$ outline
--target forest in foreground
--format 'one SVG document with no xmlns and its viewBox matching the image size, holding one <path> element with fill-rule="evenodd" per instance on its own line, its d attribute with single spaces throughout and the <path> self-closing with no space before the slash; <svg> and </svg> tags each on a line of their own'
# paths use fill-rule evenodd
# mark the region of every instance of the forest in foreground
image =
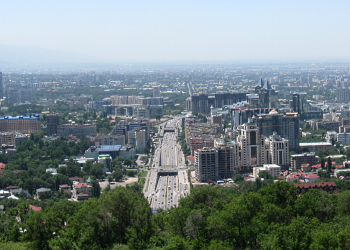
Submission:
<svg viewBox="0 0 350 250">
<path fill-rule="evenodd" d="M 350 249 L 350 190 L 333 195 L 316 189 L 299 196 L 294 185 L 286 182 L 277 182 L 262 187 L 257 191 L 242 192 L 236 187 L 224 187 L 206 186 L 194 188 L 189 196 L 180 200 L 179 206 L 168 211 L 161 211 L 152 215 L 152 211 L 138 186 L 120 187 L 105 192 L 99 199 L 95 198 L 81 203 L 62 200 L 38 212 L 31 211 L 27 215 L 28 205 L 22 204 L 1 215 L 1 249 L 167 249 L 206 249 L 210 250 L 241 249 Z"/>
</svg>

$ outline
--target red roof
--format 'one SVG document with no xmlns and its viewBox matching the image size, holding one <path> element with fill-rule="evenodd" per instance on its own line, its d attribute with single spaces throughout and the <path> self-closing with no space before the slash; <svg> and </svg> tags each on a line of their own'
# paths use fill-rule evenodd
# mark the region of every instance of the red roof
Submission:
<svg viewBox="0 0 350 250">
<path fill-rule="evenodd" d="M 313 165 L 312 168 L 321 168 L 321 164 L 315 164 L 317 165 Z"/>
<path fill-rule="evenodd" d="M 74 181 L 79 181 L 77 182 L 83 181 L 83 178 L 81 177 L 76 176 L 74 177 L 70 177 L 69 180 Z"/>
<path fill-rule="evenodd" d="M 298 188 L 312 188 L 327 187 L 327 186 L 330 187 L 336 187 L 336 183 L 334 182 L 321 182 L 317 183 L 307 183 L 297 184 L 293 184 Z"/>
<path fill-rule="evenodd" d="M 191 155 L 186 157 L 189 159 L 192 160 L 196 159 L 195 158 L 195 157 Z"/>
<path fill-rule="evenodd" d="M 78 188 L 80 188 L 84 186 L 87 187 L 91 186 L 90 185 L 86 183 L 81 183 L 77 184 L 73 187 Z"/>
<path fill-rule="evenodd" d="M 89 197 L 89 195 L 87 194 L 78 194 L 77 197 Z"/>
<path fill-rule="evenodd" d="M 43 209 L 41 207 L 32 205 L 28 205 L 30 206 L 28 207 L 34 211 L 40 211 Z"/>
<path fill-rule="evenodd" d="M 6 187 L 6 189 L 17 189 L 19 187 L 17 186 L 10 186 Z"/>
<path fill-rule="evenodd" d="M 341 165 L 336 165 L 335 168 L 343 168 L 345 166 Z"/>
<path fill-rule="evenodd" d="M 5 169 L 5 165 L 6 166 L 4 163 L 0 163 L 0 173 L 4 173 Z"/>
<path fill-rule="evenodd" d="M 307 178 L 319 178 L 319 176 L 315 174 L 310 174 L 305 177 Z"/>
</svg>

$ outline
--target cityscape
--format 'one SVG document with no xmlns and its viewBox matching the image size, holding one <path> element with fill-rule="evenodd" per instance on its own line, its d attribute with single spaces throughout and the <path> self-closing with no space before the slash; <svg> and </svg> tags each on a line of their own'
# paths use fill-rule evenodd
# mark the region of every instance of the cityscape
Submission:
<svg viewBox="0 0 350 250">
<path fill-rule="evenodd" d="M 348 1 L 308 1 L 277 2 L 267 1 L 101 1 L 69 1 L 49 2 L 41 0 L 30 2 L 21 0 L 4 2 L 1 9 L 0 76 L 0 249 L 17 250 L 28 249 L 61 250 L 167 250 L 294 249 L 350 249 L 350 70 Z"/>
</svg>

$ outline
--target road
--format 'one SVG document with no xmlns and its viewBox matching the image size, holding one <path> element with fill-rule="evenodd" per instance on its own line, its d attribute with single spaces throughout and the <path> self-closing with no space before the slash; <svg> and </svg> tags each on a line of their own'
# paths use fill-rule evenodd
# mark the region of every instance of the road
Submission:
<svg viewBox="0 0 350 250">
<path fill-rule="evenodd" d="M 181 129 L 181 118 L 175 118 L 159 125 L 160 134 L 163 138 L 159 146 L 155 151 L 153 164 L 144 189 L 144 193 L 150 204 L 153 209 L 158 210 L 162 209 L 165 210 L 177 206 L 180 198 L 188 195 L 190 191 L 190 185 L 188 180 L 187 171 L 185 164 L 185 158 L 178 140 L 178 133 Z"/>
</svg>

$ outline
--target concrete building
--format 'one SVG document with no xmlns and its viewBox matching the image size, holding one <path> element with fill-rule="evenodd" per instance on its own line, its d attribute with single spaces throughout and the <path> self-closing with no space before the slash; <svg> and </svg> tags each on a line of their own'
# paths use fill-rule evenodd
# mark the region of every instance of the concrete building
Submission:
<svg viewBox="0 0 350 250">
<path fill-rule="evenodd" d="M 125 135 L 121 135 L 101 134 L 97 134 L 97 135 L 95 138 L 95 144 L 96 146 L 103 145 L 125 145 Z"/>
<path fill-rule="evenodd" d="M 278 108 L 279 104 L 278 99 L 278 94 L 271 86 L 268 80 L 264 81 L 265 80 L 260 79 L 258 86 L 255 87 L 255 94 L 256 92 L 259 96 L 259 107 L 262 108 Z"/>
<path fill-rule="evenodd" d="M 35 101 L 36 94 L 35 89 L 25 88 L 26 89 L 19 88 L 21 89 L 13 89 L 11 88 L 7 90 L 7 95 L 6 102 L 9 103 L 14 104 L 30 102 L 30 103 L 34 103 Z"/>
<path fill-rule="evenodd" d="M 254 117 L 258 115 L 265 114 L 269 114 L 270 110 L 271 112 L 273 110 L 270 108 L 251 108 L 239 107 L 235 107 L 231 109 L 232 116 L 231 117 L 231 121 L 232 129 L 236 129 L 238 126 L 248 122 L 248 119 Z"/>
<path fill-rule="evenodd" d="M 275 132 L 283 138 L 287 139 L 289 142 L 289 146 L 290 150 L 295 150 L 293 151 L 299 152 L 299 142 L 300 138 L 299 131 L 299 118 L 297 113 L 287 113 L 286 115 L 280 114 L 273 109 L 269 114 L 260 114 L 253 118 L 255 124 L 259 127 L 261 134 L 267 137 L 271 135 Z"/>
<path fill-rule="evenodd" d="M 100 145 L 96 150 L 98 153 L 98 155 L 110 155 L 113 159 L 118 156 L 119 156 L 119 151 L 121 147 L 121 145 Z"/>
<path fill-rule="evenodd" d="M 135 148 L 134 148 L 130 146 L 122 146 L 119 151 L 119 156 L 120 156 L 126 159 L 131 159 L 135 157 L 136 153 L 136 152 Z"/>
<path fill-rule="evenodd" d="M 324 151 L 332 148 L 332 144 L 327 142 L 311 142 L 307 143 L 301 143 L 299 144 L 301 152 L 306 150 L 310 152 L 316 152 L 318 150 L 322 150 Z"/>
<path fill-rule="evenodd" d="M 122 120 L 118 123 L 115 125 L 110 134 L 111 135 L 123 135 L 125 136 L 127 140 L 126 144 L 129 144 L 128 131 L 137 130 L 145 130 L 146 132 L 146 139 L 148 140 L 150 132 L 150 124 L 148 119 L 135 119 L 134 121 L 128 122 L 124 120 Z"/>
<path fill-rule="evenodd" d="M 266 139 L 261 136 L 261 134 L 259 129 L 250 119 L 249 122 L 242 125 L 237 128 L 239 135 L 237 138 L 237 141 L 239 145 L 241 150 L 240 161 L 240 171 L 246 172 L 250 171 L 254 167 L 260 166 L 264 163 L 266 163 L 267 157 L 267 150 L 262 150 L 263 145 L 265 144 L 264 140 Z"/>
<path fill-rule="evenodd" d="M 308 164 L 311 166 L 312 166 L 316 164 L 316 156 L 315 152 L 311 152 L 309 153 L 297 154 L 291 155 L 291 168 L 294 169 L 300 169 L 303 163 L 304 164 Z"/>
<path fill-rule="evenodd" d="M 25 134 L 29 134 L 41 131 L 41 125 L 40 118 L 39 114 L 34 116 L 10 116 L 0 117 L 0 132 L 16 132 Z"/>
<path fill-rule="evenodd" d="M 58 126 L 60 123 L 60 119 L 58 114 L 56 113 L 52 113 L 46 116 L 47 126 L 47 135 L 57 135 L 58 131 Z"/>
<path fill-rule="evenodd" d="M 226 105 L 231 105 L 238 102 L 245 101 L 247 100 L 247 92 L 217 92 L 212 96 L 208 96 L 208 94 L 204 93 L 195 93 L 190 97 L 186 99 L 186 108 L 188 111 L 197 112 L 201 114 L 209 115 L 210 113 L 210 107 L 219 108 L 221 108 Z"/>
<path fill-rule="evenodd" d="M 112 172 L 112 157 L 108 154 L 102 154 L 104 155 L 99 155 L 98 158 L 98 163 L 102 163 L 103 165 L 103 171 L 106 172 Z"/>
<path fill-rule="evenodd" d="M 337 101 L 340 102 L 349 102 L 350 100 L 350 89 L 348 88 L 337 88 Z"/>
<path fill-rule="evenodd" d="M 332 139 L 335 141 L 333 142 L 337 142 L 341 144 L 349 144 L 350 142 L 350 133 L 342 132 L 344 133 L 338 133 L 334 131 L 327 131 L 326 136 L 326 141 L 330 143 L 332 143 Z"/>
<path fill-rule="evenodd" d="M 288 168 L 289 164 L 289 141 L 286 139 L 282 138 L 275 132 L 274 131 L 273 135 L 266 139 L 266 143 L 268 144 L 269 150 L 269 156 L 267 160 L 267 162 L 272 164 L 276 164 L 280 166 L 284 169 Z"/>
<path fill-rule="evenodd" d="M 281 167 L 279 165 L 273 164 L 264 164 L 263 167 L 254 167 L 253 170 L 253 177 L 255 178 L 259 178 L 259 174 L 263 171 L 267 172 L 273 176 L 273 177 L 277 177 L 280 176 L 281 171 Z"/>
<path fill-rule="evenodd" d="M 61 124 L 63 125 L 58 125 L 57 130 L 58 130 L 57 133 L 59 136 L 69 136 L 69 135 L 85 137 L 88 136 L 96 136 L 97 132 L 96 131 L 96 125 L 92 124 L 82 124 L 84 125 L 76 124 Z"/>
<path fill-rule="evenodd" d="M 234 141 L 235 140 L 225 139 L 219 139 L 215 140 L 215 149 L 217 150 L 218 154 L 218 175 L 220 179 L 224 179 L 231 178 L 237 170 L 238 172 L 239 170 L 239 165 L 240 167 L 239 159 L 240 151 L 239 144 Z"/>
<path fill-rule="evenodd" d="M 12 132 L 2 132 L 4 133 L 0 133 L 0 144 L 13 145 L 17 147 L 21 145 L 25 140 L 28 140 L 28 136 L 24 134 L 20 133 Z"/>
<path fill-rule="evenodd" d="M 212 148 L 204 148 L 202 149 L 198 149 L 195 153 L 194 158 L 195 156 L 195 171 L 196 179 L 201 182 L 207 182 L 210 180 L 215 181 L 219 178 L 218 171 L 218 153 L 216 149 Z"/>
</svg>

